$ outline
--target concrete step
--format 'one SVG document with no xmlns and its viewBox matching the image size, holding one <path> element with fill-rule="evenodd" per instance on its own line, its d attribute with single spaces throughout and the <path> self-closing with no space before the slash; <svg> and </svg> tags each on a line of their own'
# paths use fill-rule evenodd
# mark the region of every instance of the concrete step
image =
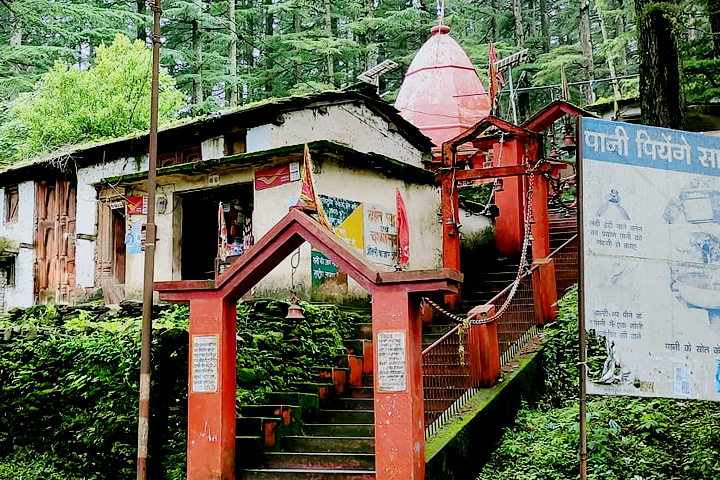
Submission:
<svg viewBox="0 0 720 480">
<path fill-rule="evenodd" d="M 291 469 L 246 469 L 240 478 L 244 480 L 375 480 L 375 472 L 366 470 L 313 470 Z"/>
<path fill-rule="evenodd" d="M 351 411 L 347 410 L 337 410 L 329 409 L 327 410 L 321 410 L 319 416 L 319 422 L 324 423 L 331 423 L 346 424 L 350 423 L 355 424 L 374 424 L 374 412 L 371 410 L 355 410 Z"/>
<path fill-rule="evenodd" d="M 358 323 L 358 339 L 372 340 L 372 323 Z"/>
<path fill-rule="evenodd" d="M 342 397 L 331 399 L 328 403 L 328 408 L 338 410 L 373 410 L 374 402 L 373 398 L 364 398 Z"/>
<path fill-rule="evenodd" d="M 374 437 L 374 424 L 305 424 L 302 430 L 305 435 L 312 436 L 322 436 L 341 437 L 345 436 L 354 437 Z"/>
<path fill-rule="evenodd" d="M 428 324 L 423 326 L 422 330 L 423 334 L 434 335 L 438 334 L 443 335 L 456 326 L 456 324 Z"/>
<path fill-rule="evenodd" d="M 274 430 L 281 421 L 281 419 L 277 417 L 240 417 L 236 419 L 236 435 L 243 436 L 262 436 L 267 431 Z"/>
<path fill-rule="evenodd" d="M 261 465 L 262 454 L 264 447 L 264 442 L 262 438 L 258 436 L 236 436 L 235 440 L 236 452 L 236 468 L 244 468 L 257 467 Z"/>
<path fill-rule="evenodd" d="M 265 452 L 263 464 L 265 468 L 296 469 L 326 469 L 330 470 L 334 469 L 355 470 L 374 470 L 375 464 L 375 454 L 365 453 L 344 454 L 340 453 L 309 453 L 287 452 Z"/>
<path fill-rule="evenodd" d="M 335 393 L 335 386 L 331 383 L 309 382 L 291 382 L 289 385 L 291 388 L 300 392 L 318 395 L 321 401 L 329 400 Z"/>
<path fill-rule="evenodd" d="M 289 452 L 316 453 L 363 453 L 370 454 L 374 453 L 374 437 L 362 436 L 355 437 L 347 436 L 340 437 L 328 436 L 287 436 L 284 440 L 285 444 L 284 451 Z"/>
<path fill-rule="evenodd" d="M 347 393 L 350 396 L 356 398 L 373 398 L 374 394 L 373 387 L 371 386 L 362 386 L 360 387 L 351 387 Z"/>
</svg>

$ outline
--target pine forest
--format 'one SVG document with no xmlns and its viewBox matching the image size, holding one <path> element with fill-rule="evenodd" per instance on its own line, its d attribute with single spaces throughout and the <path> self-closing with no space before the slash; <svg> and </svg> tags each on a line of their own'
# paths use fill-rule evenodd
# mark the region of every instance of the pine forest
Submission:
<svg viewBox="0 0 720 480">
<path fill-rule="evenodd" d="M 561 71 L 565 71 L 570 88 L 570 100 L 578 106 L 639 96 L 641 72 L 651 67 L 640 61 L 639 49 L 662 51 L 663 63 L 679 62 L 673 80 L 684 86 L 685 103 L 704 103 L 717 98 L 720 61 L 720 0 L 654 0 L 456 0 L 441 4 L 427 1 L 277 0 L 165 0 L 162 5 L 162 65 L 167 77 L 167 90 L 176 88 L 183 93 L 168 100 L 165 120 L 210 112 L 269 98 L 341 88 L 356 83 L 359 74 L 388 58 L 401 66 L 381 78 L 379 93 L 391 103 L 398 90 L 405 70 L 443 11 L 445 23 L 476 65 L 479 75 L 487 86 L 488 44 L 492 41 L 499 58 L 529 48 L 528 60 L 512 70 L 520 117 L 527 116 L 560 95 Z M 72 125 L 65 126 L 65 135 L 54 143 L 40 139 L 34 148 L 13 148 L 28 122 L 17 129 L 18 103 L 23 103 L 23 93 L 39 89 L 44 74 L 53 73 L 67 80 L 68 72 L 91 70 L 118 35 L 150 45 L 151 9 L 144 1 L 0 0 L 0 115 L 3 162 L 12 161 L 71 143 L 119 135 L 145 127 L 147 115 L 136 115 L 125 129 Z M 115 91 L 133 112 L 143 110 L 141 89 L 149 90 L 148 81 L 132 81 L 127 88 Z M 85 88 L 100 88 L 90 79 L 91 87 L 75 80 L 65 84 L 74 94 Z M 499 96 L 500 115 L 509 115 L 507 87 Z M 118 46 L 108 62 L 127 56 L 128 41 L 124 50 Z M 661 43 L 643 45 L 643 37 L 656 33 Z M 637 28 L 639 16 L 647 19 L 647 28 Z"/>
</svg>

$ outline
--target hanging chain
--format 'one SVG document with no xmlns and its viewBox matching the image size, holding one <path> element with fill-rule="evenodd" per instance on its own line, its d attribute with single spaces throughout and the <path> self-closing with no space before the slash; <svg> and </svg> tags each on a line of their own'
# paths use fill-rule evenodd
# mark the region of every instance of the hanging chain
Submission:
<svg viewBox="0 0 720 480">
<path fill-rule="evenodd" d="M 296 292 L 295 285 L 295 274 L 299 265 L 300 257 L 300 247 L 293 253 L 291 259 L 291 303 L 295 304 L 299 304 L 299 298 Z"/>
<path fill-rule="evenodd" d="M 545 161 L 541 160 L 526 172 L 529 176 L 529 181 L 526 206 L 524 218 L 525 224 L 524 235 L 520 261 L 517 274 L 510 291 L 506 300 L 496 313 L 488 317 L 471 319 L 450 313 L 439 305 L 426 297 L 423 297 L 423 301 L 430 305 L 435 310 L 460 324 L 458 332 L 461 336 L 470 324 L 477 325 L 489 323 L 501 316 L 505 311 L 514 297 L 520 284 L 527 261 L 528 247 L 532 239 L 531 230 L 533 193 L 535 173 Z M 464 349 L 461 342 L 461 357 Z"/>
</svg>

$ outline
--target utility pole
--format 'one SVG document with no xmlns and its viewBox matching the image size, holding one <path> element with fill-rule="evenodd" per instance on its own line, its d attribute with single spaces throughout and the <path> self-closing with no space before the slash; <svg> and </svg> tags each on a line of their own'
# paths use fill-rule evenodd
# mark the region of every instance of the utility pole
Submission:
<svg viewBox="0 0 720 480">
<path fill-rule="evenodd" d="M 143 296 L 141 358 L 138 433 L 137 480 L 147 480 L 147 463 L 149 428 L 150 378 L 151 372 L 150 363 L 151 353 L 154 264 L 156 233 L 155 222 L 155 203 L 157 148 L 159 77 L 160 29 L 161 0 L 155 0 L 152 8 L 154 20 L 152 39 L 153 46 L 152 55 L 151 103 L 148 178 L 148 201 L 147 206 Z"/>
</svg>

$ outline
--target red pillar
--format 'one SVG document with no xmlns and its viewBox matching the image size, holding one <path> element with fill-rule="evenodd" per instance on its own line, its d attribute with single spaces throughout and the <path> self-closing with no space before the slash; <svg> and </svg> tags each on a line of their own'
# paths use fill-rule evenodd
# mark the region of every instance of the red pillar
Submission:
<svg viewBox="0 0 720 480">
<path fill-rule="evenodd" d="M 548 182 L 546 178 L 541 175 L 535 175 L 533 181 L 532 206 L 532 216 L 531 233 L 533 238 L 532 245 L 532 253 L 533 263 L 539 267 L 533 274 L 533 285 L 536 304 L 538 305 L 538 313 L 542 323 L 553 321 L 557 309 L 555 305 L 557 297 L 556 283 L 553 260 L 548 258 L 550 254 L 549 231 L 549 219 L 547 203 Z"/>
<path fill-rule="evenodd" d="M 423 480 L 425 467 L 424 414 L 422 383 L 422 333 L 418 309 L 406 292 L 381 290 L 373 294 L 372 309 L 373 344 L 375 352 L 374 395 L 375 424 L 376 480 L 400 479 L 405 480 Z"/>
<path fill-rule="evenodd" d="M 469 360 L 474 386 L 485 387 L 490 387 L 495 384 L 501 369 L 497 320 L 488 323 L 473 324 L 470 329 L 468 340 Z M 495 314 L 495 305 L 482 305 L 472 308 L 468 314 L 468 318 L 482 320 Z"/>
<path fill-rule="evenodd" d="M 495 192 L 495 202 L 499 210 L 499 215 L 495 220 L 495 235 L 497 248 L 502 255 L 518 255 L 521 251 L 524 233 L 523 229 L 524 195 L 523 178 L 519 176 L 503 178 L 503 191 Z M 518 140 L 510 139 L 503 144 L 497 143 L 493 145 L 494 166 L 506 166 L 519 165 L 523 164 L 524 147 Z"/>
<path fill-rule="evenodd" d="M 443 244 L 443 267 L 461 272 L 460 263 L 460 235 L 457 227 L 459 216 L 459 204 L 457 186 L 453 179 L 452 173 L 445 173 L 441 175 L 441 200 L 442 222 Z M 445 296 L 445 302 L 449 310 L 455 310 L 459 305 L 460 297 L 460 293 L 456 294 L 450 294 Z"/>
<path fill-rule="evenodd" d="M 192 299 L 190 303 L 190 330 L 188 420 L 188 455 L 187 480 L 233 480 L 235 476 L 236 358 L 236 315 L 235 302 L 209 295 L 208 298 Z"/>
</svg>

